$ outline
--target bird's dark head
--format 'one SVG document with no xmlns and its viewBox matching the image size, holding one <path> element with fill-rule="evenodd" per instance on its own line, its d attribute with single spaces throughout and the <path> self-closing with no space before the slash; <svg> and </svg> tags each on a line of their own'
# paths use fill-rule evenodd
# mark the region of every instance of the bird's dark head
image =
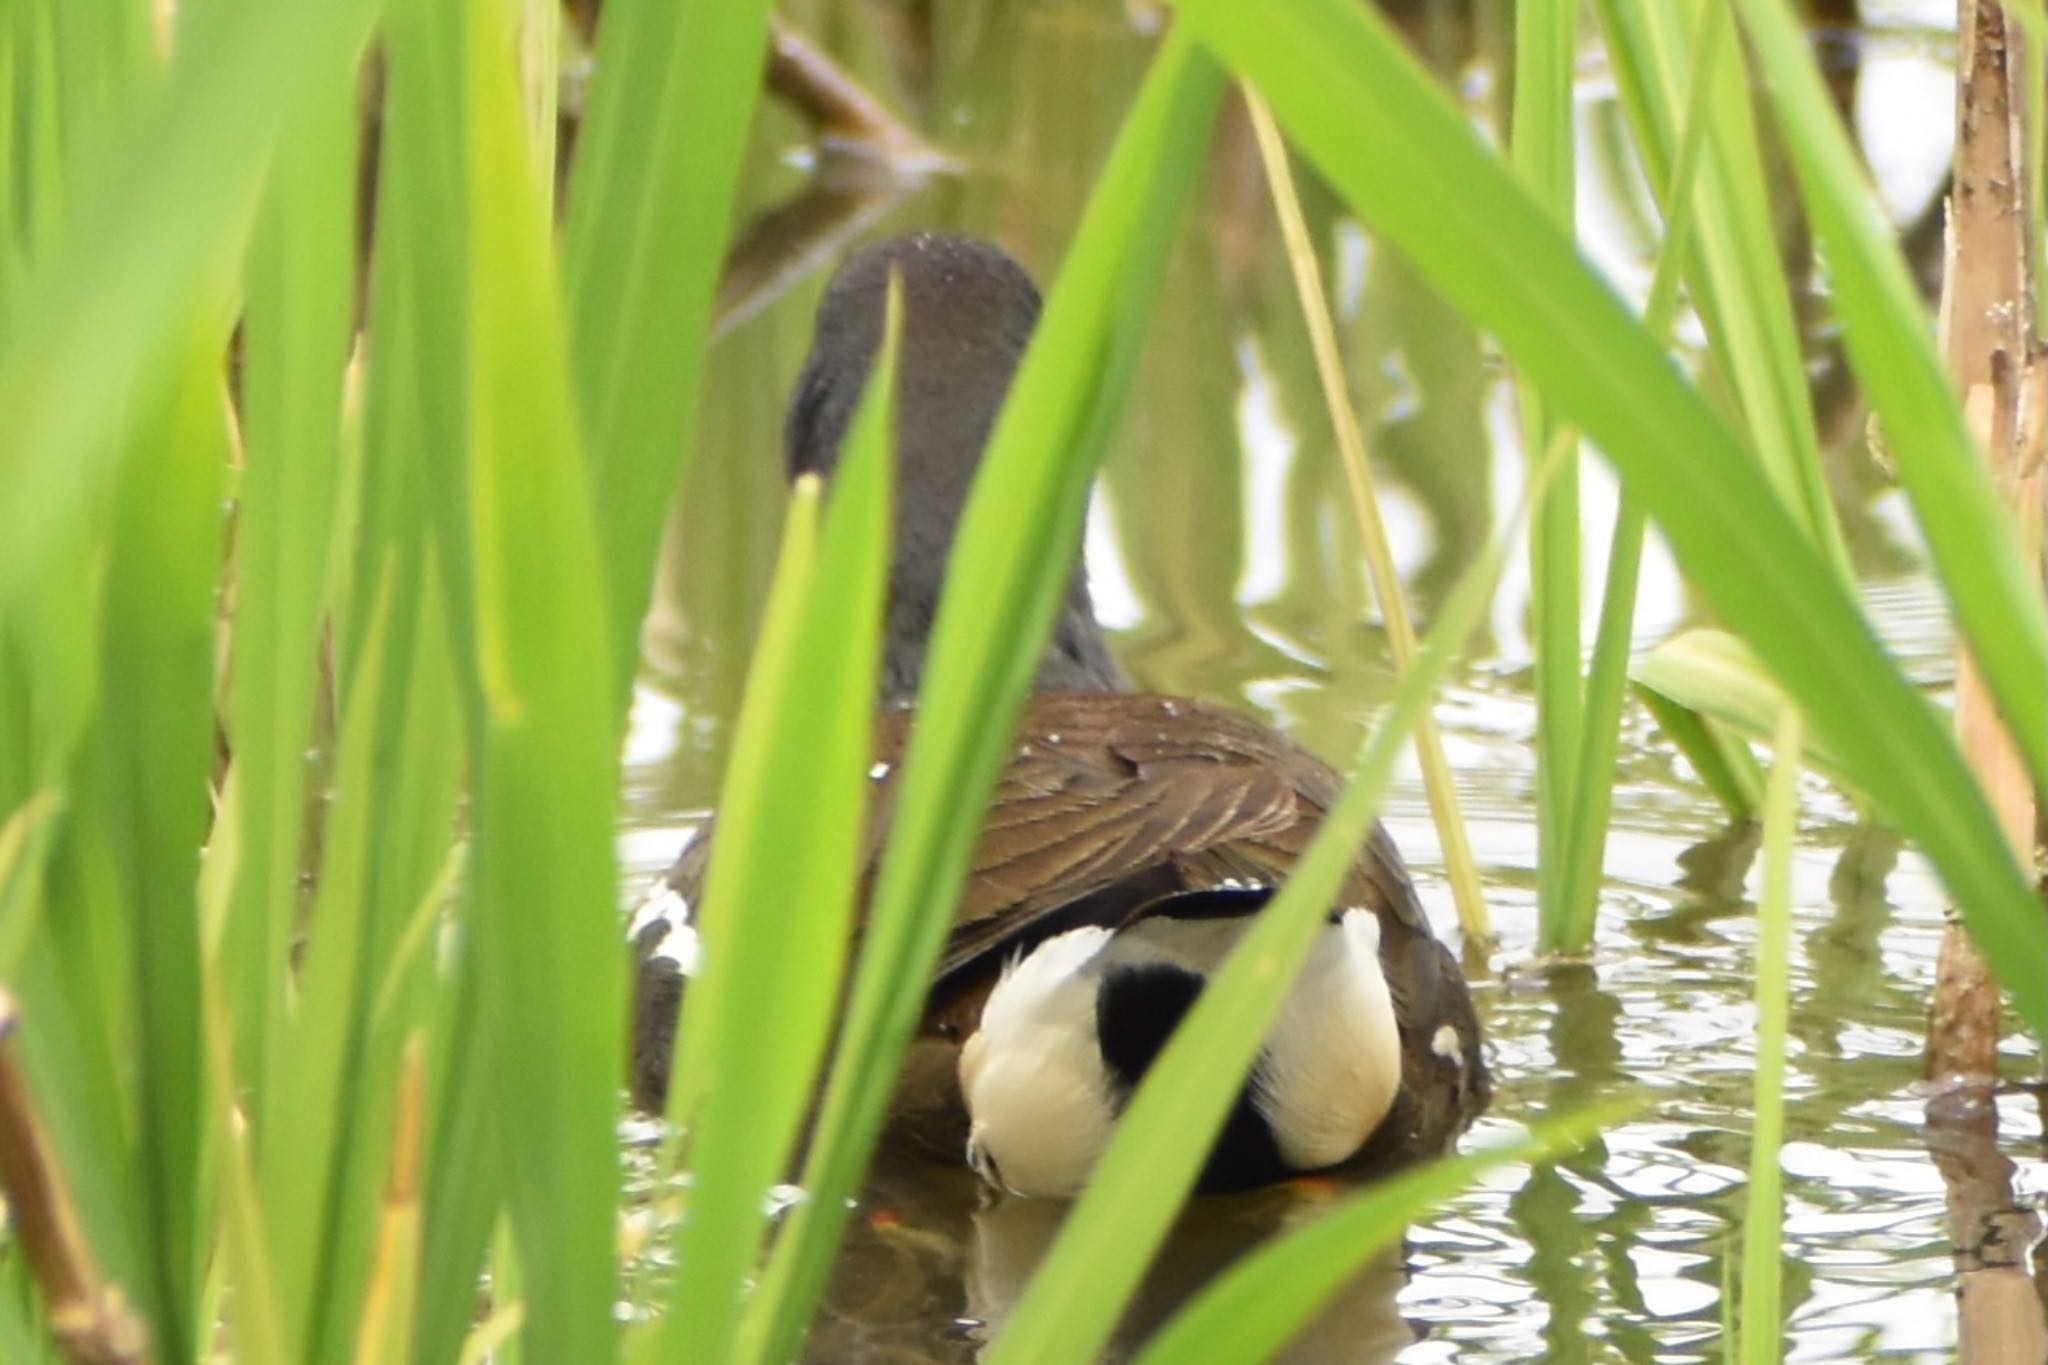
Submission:
<svg viewBox="0 0 2048 1365">
<path fill-rule="evenodd" d="M 914 694 L 954 535 L 985 446 L 1040 313 L 1040 296 L 1024 269 L 999 248 L 971 238 L 929 233 L 893 239 L 859 252 L 844 264 L 827 287 L 818 311 L 812 348 L 797 383 L 786 420 L 785 447 L 790 476 L 814 472 L 829 478 L 880 345 L 890 280 L 900 281 L 902 314 L 897 376 L 896 526 L 883 689 L 892 700 Z M 1065 605 L 1038 677 L 1041 688 L 1086 690 L 1115 687 L 1116 676 L 1093 619 L 1083 575 L 1076 564 Z"/>
</svg>

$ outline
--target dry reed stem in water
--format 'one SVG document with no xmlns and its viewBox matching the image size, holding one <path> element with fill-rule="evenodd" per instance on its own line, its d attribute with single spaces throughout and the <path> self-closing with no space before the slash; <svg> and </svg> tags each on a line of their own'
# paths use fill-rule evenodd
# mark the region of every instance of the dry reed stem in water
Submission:
<svg viewBox="0 0 2048 1365">
<path fill-rule="evenodd" d="M 1997 0 L 1959 0 L 1955 180 L 1950 205 L 1947 266 L 1941 308 L 1941 329 L 1951 374 L 1962 392 L 1973 436 L 1984 452 L 2021 530 L 2021 542 L 2037 560 L 2041 554 L 2040 403 L 2041 364 L 2034 320 L 2024 140 L 2024 101 L 2016 97 L 2020 53 Z M 1927 1074 L 1936 1081 L 1986 1081 L 1994 1075 L 2002 1000 L 1987 967 L 1959 924 L 1951 923 L 1943 937 L 1930 1016 Z M 1959 740 L 2008 836 L 2031 864 L 2036 825 L 2034 786 L 1968 653 L 1959 650 L 1955 706 Z"/>
<path fill-rule="evenodd" d="M 1407 671 L 1419 650 L 1416 635 L 1408 616 L 1385 525 L 1376 502 L 1363 434 L 1351 405 L 1344 368 L 1315 253 L 1289 167 L 1284 139 L 1263 100 L 1248 86 L 1241 86 L 1286 246 L 1325 401 L 1335 433 L 1375 595 L 1380 606 L 1397 670 Z M 1469 946 L 1483 952 L 1492 941 L 1490 922 L 1471 846 L 1434 715 L 1425 710 L 1415 725 L 1414 738 L 1461 925 Z"/>
<path fill-rule="evenodd" d="M 48 1142 L 37 1121 L 12 1042 L 18 1016 L 12 996 L 0 990 L 0 1189 L 4 1189 L 19 1241 L 45 1305 L 50 1330 L 63 1357 L 74 1365 L 137 1365 L 147 1359 L 145 1332 L 116 1286 L 101 1286 Z"/>
</svg>

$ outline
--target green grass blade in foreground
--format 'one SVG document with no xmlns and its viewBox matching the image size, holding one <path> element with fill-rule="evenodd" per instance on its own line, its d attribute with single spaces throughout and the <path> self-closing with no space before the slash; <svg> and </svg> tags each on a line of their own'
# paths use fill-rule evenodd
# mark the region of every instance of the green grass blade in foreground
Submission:
<svg viewBox="0 0 2048 1365">
<path fill-rule="evenodd" d="M 1726 0 L 1600 0 L 1598 7 L 1631 127 L 1669 222 L 1678 209 L 1667 170 L 1682 154 L 1682 111 L 1705 110 L 1711 147 L 1689 195 L 1698 229 L 1687 253 L 1694 302 L 1766 477 L 1846 582 L 1852 576 L 1820 461 L 1819 439 L 1770 194 L 1772 184 L 1759 149 L 1753 98 L 1739 51 L 1725 41 L 1733 20 Z M 1732 57 L 1687 93 L 1681 82 L 1709 43 L 1730 46 Z"/>
<path fill-rule="evenodd" d="M 674 1289 L 655 1359 L 727 1360 L 766 1218 L 769 1188 L 787 1171 L 836 1012 L 863 852 L 876 685 L 891 542 L 893 422 L 900 301 L 892 289 L 881 351 L 848 434 L 815 556 L 808 553 L 818 494 L 815 476 L 800 482 L 789 524 L 796 551 L 784 557 L 752 664 L 719 808 L 713 859 L 698 920 L 704 966 L 686 992 L 683 1046 L 686 1094 L 702 1097 L 687 1116 L 692 1185 L 679 1241 Z"/>
<path fill-rule="evenodd" d="M 572 356 L 585 446 L 591 458 L 597 523 L 605 528 L 606 581 L 615 683 L 623 690 L 632 675 L 660 530 L 685 468 L 713 299 L 725 253 L 741 161 L 763 78 L 770 6 L 759 0 L 609 0 L 603 13 L 589 107 L 579 138 L 563 249 Z"/>
<path fill-rule="evenodd" d="M 1559 471 L 1531 523 L 1529 537 L 1531 635 L 1534 647 L 1539 918 L 1552 923 L 1560 919 L 1565 840 L 1576 801 L 1582 708 L 1582 561 L 1578 467 L 1575 459 Z M 1568 238 L 1575 232 L 1573 91 L 1575 82 L 1578 0 L 1521 0 L 1515 11 L 1515 74 L 1508 160 L 1524 186 Z M 1524 457 L 1533 464 L 1564 429 L 1540 385 L 1518 373 L 1516 386 Z"/>
<path fill-rule="evenodd" d="M 1661 527 L 1690 580 L 1754 647 L 1892 824 L 1916 840 L 1937 867 L 2031 1028 L 2048 1034 L 2048 980 L 2022 965 L 2048 957 L 2048 924 L 1941 717 L 1898 673 L 1830 566 L 1773 494 L 1757 463 L 1475 135 L 1466 117 L 1416 64 L 1376 11 L 1335 0 L 1278 0 L 1252 9 L 1222 0 L 1179 0 L 1177 8 L 1191 27 L 1260 89 L 1297 145 L 1382 238 L 1398 249 L 1463 313 L 1493 331 L 1511 357 L 1599 446 Z M 1978 545 L 2012 560 L 1996 574 L 2020 573 L 2009 532 L 1990 525 Z M 1766 590 L 1756 589 L 1758 565 L 1771 566 Z"/>
<path fill-rule="evenodd" d="M 1378 1181 L 1300 1228 L 1288 1232 L 1229 1267 L 1147 1343 L 1136 1365 L 1171 1365 L 1192 1360 L 1257 1361 L 1274 1359 L 1321 1307 L 1330 1301 L 1375 1253 L 1399 1242 L 1410 1223 L 1464 1190 L 1481 1175 L 1510 1163 L 1542 1163 L 1568 1155 L 1632 1112 L 1634 1106 L 1609 1103 L 1542 1123 L 1516 1141 L 1445 1159 Z"/>
<path fill-rule="evenodd" d="M 1631 677 L 1638 687 L 1655 693 L 1668 703 L 1694 712 L 1710 724 L 1726 727 L 1743 741 L 1770 742 L 1787 703 L 1784 694 L 1740 640 L 1723 632 L 1703 627 L 1681 632 L 1641 655 L 1631 667 Z M 1824 744 L 1805 743 L 1802 754 L 1803 764 L 1838 785 L 1854 800 L 1867 800 L 1865 792 Z"/>
<path fill-rule="evenodd" d="M 142 1180 L 147 1253 L 153 1259 L 152 1336 L 163 1358 L 187 1358 L 208 1335 L 198 1320 L 201 1172 L 206 1166 L 200 1096 L 204 1095 L 196 859 L 209 823 L 208 780 L 214 753 L 213 648 L 222 477 L 228 452 L 217 370 L 227 334 L 225 308 L 197 309 L 175 358 L 155 379 L 126 460 L 111 529 L 102 631 L 105 689 L 96 735 L 118 878 L 131 921 L 124 965 L 135 1010 L 131 1083 L 136 1086 L 136 1152 Z"/>
<path fill-rule="evenodd" d="M 1557 894 L 1551 906 L 1539 908 L 1539 946 L 1550 951 L 1583 952 L 1590 945 L 1595 925 L 1614 785 L 1608 775 L 1615 771 L 1647 520 L 1639 499 L 1623 488 L 1617 502 L 1594 650 L 1587 680 L 1576 767 L 1580 777 L 1563 837 Z M 1671 160 L 1663 203 L 1667 206 L 1665 228 L 1643 312 L 1645 329 L 1660 343 L 1668 345 L 1678 304 L 1680 274 L 1690 251 L 1695 218 L 1693 189 L 1709 127 L 1708 104 L 1722 52 L 1728 47 L 1732 24 L 1722 6 L 1715 4 L 1701 11 L 1705 30 L 1695 43 L 1676 155 Z"/>
<path fill-rule="evenodd" d="M 1318 931 L 1371 821 L 1412 725 L 1432 700 L 1437 683 L 1485 613 L 1521 515 L 1465 573 L 1443 606 L 1414 665 L 1405 673 L 1342 793 L 1284 886 L 1198 997 L 1140 1085 L 1058 1239 L 988 1354 L 990 1363 L 1095 1359 L 1198 1176 L 1213 1139 Z M 1558 462 L 1561 446 L 1534 470 L 1529 488 L 1539 497 L 1548 473 Z"/>
<path fill-rule="evenodd" d="M 478 670 L 486 719 L 473 807 L 475 838 L 469 930 L 481 988 L 478 1006 L 495 1072 L 505 1187 L 527 1293 L 524 1344 L 536 1360 L 597 1362 L 616 1354 L 614 1241 L 620 1170 L 614 1127 L 625 1008 L 614 899 L 613 825 L 619 698 L 612 684 L 599 555 L 568 386 L 566 350 L 556 294 L 548 199 L 536 178 L 512 71 L 509 13 L 487 4 L 468 11 L 465 53 L 470 122 L 468 174 L 472 260 L 470 328 L 470 518 L 475 550 Z"/>
<path fill-rule="evenodd" d="M 35 564 L 51 532 L 66 523 L 105 476 L 126 405 L 109 397 L 134 392 L 146 371 L 176 348 L 194 280 L 219 259 L 248 210 L 273 147 L 324 95 L 349 84 L 377 7 L 373 0 L 244 0 L 185 10 L 175 59 L 161 84 L 131 114 L 91 164 L 66 167 L 76 190 L 67 224 L 20 282 L 0 334 L 0 412 L 8 413 L 8 439 L 0 444 L 0 586 L 15 581 Z"/>
<path fill-rule="evenodd" d="M 1752 1136 L 1745 1214 L 1742 1222 L 1743 1268 L 1740 1290 L 1740 1359 L 1753 1365 L 1770 1365 L 1782 1357 L 1781 1284 L 1782 1205 L 1780 1157 L 1784 1126 L 1784 1081 L 1788 1027 L 1793 843 L 1796 832 L 1798 781 L 1803 724 L 1796 708 L 1784 707 L 1776 720 L 1774 744 L 1775 758 L 1766 793 L 1763 817 L 1763 879 L 1757 917 L 1756 983 L 1757 1047 Z"/>
<path fill-rule="evenodd" d="M 401 749 L 426 777 L 383 784 L 447 814 L 482 725 L 481 687 L 477 685 L 467 460 L 470 207 L 467 194 L 468 110 L 463 88 L 461 12 L 450 4 L 391 5 L 382 30 L 386 66 L 371 288 L 359 521 L 352 562 L 370 569 L 395 556 L 396 601 L 416 601 L 411 649 L 392 643 L 389 666 L 404 671 L 416 702 Z M 421 1235 L 412 1345 L 418 1362 L 453 1360 L 471 1324 L 482 1251 L 503 1195 L 490 1060 L 477 1020 L 475 955 L 461 954 L 439 980 L 429 952 L 420 969 L 434 987 L 435 1018 L 427 1033 L 427 1128 L 421 1174 Z M 449 819 L 401 809 L 389 796 L 381 804 L 372 914 L 409 922 L 448 857 Z M 337 677 L 346 686 L 363 645 L 375 583 L 367 571 L 354 576 L 334 626 Z M 360 1103 L 367 1123 L 395 1089 L 366 1069 Z"/>
<path fill-rule="evenodd" d="M 1791 150 L 1808 216 L 1829 271 L 1830 297 L 1841 320 L 1850 363 L 1875 411 L 1963 635 L 2038 786 L 2048 784 L 2048 666 L 2048 609 L 2044 609 L 2039 563 L 2029 565 L 1967 425 L 1919 298 L 1856 149 L 1845 133 L 1809 48 L 1803 23 L 1785 0 L 1736 0 Z M 1808 705 L 1806 723 L 1825 733 L 1821 715 Z M 1950 892 L 1966 906 L 1971 897 L 1953 885 Z"/>
<path fill-rule="evenodd" d="M 1078 546 L 1088 482 L 1115 427 L 1177 218 L 1197 176 L 1223 84 L 1221 72 L 1177 30 L 1164 42 L 1100 179 L 1000 418 L 964 517 L 939 614 L 890 844 L 876 891 L 828 1093 L 803 1182 L 810 1196 L 785 1225 L 740 1342 L 743 1361 L 793 1357 L 881 1120 L 904 1046 L 915 1024 L 999 766 Z"/>
<path fill-rule="evenodd" d="M 388 576 L 357 664 L 364 676 L 353 689 L 338 735 L 332 799 L 327 803 L 318 895 L 295 983 L 296 1006 L 274 1045 L 280 1062 L 258 1188 L 276 1302 L 299 1359 L 333 1358 L 317 1337 L 320 1323 L 340 1314 L 352 1323 L 357 1305 L 340 1301 L 328 1256 L 335 1241 L 340 1170 L 358 1146 L 373 1143 L 375 1135 L 356 1131 L 349 1072 L 357 1054 L 356 1035 L 369 1002 L 360 984 L 369 974 L 361 964 L 370 925 L 365 902 L 376 824 L 373 811 L 384 794 L 375 781 L 381 709 L 400 699 L 373 684 L 381 671 L 393 608 Z M 252 1066 L 236 1056 L 244 1072 Z"/>
<path fill-rule="evenodd" d="M 201 1027 L 207 1055 L 210 1085 L 202 1101 L 211 1132 L 218 1205 L 214 1218 L 219 1278 L 233 1289 L 218 1313 L 205 1315 L 232 1336 L 237 1351 L 246 1359 L 259 1362 L 293 1360 L 295 1351 L 277 1301 L 264 1211 L 249 1150 L 249 1127 L 240 1119 L 234 1099 L 239 1064 L 234 1057 L 229 1010 L 211 960 L 203 982 Z M 225 823 L 216 843 L 232 845 L 235 825 Z M 225 896 L 225 887 L 206 893 L 217 899 Z"/>
<path fill-rule="evenodd" d="M 1637 697 L 1665 735 L 1673 742 L 1733 821 L 1753 820 L 1762 802 L 1764 773 L 1746 744 L 1718 727 L 1709 725 L 1700 714 L 1666 697 L 1649 687 L 1635 687 Z"/>
<path fill-rule="evenodd" d="M 430 539 L 466 703 L 474 700 L 473 556 L 468 531 L 467 432 L 471 206 L 466 191 L 470 115 L 463 91 L 461 13 L 457 5 L 393 5 L 381 30 L 385 70 L 369 304 L 365 430 L 355 562 L 375 569 L 389 550 L 406 557 L 423 555 Z M 351 581 L 335 627 L 336 673 L 346 685 L 377 583 L 372 572 Z M 410 593 L 408 579 L 425 571 L 400 567 L 400 601 Z"/>
<path fill-rule="evenodd" d="M 300 864 L 320 662 L 319 658 L 340 504 L 342 378 L 353 324 L 357 100 L 340 87 L 285 145 L 271 179 L 249 253 L 243 367 L 244 458 L 234 567 L 235 601 L 229 720 L 240 825 L 231 896 L 219 939 L 220 979 L 236 1019 L 235 1057 L 246 1081 L 242 1102 L 264 1159 L 258 1176 L 267 1210 L 294 1203 L 295 1211 L 269 1224 L 279 1300 L 301 1350 L 307 1350 L 314 1269 L 326 1240 L 306 1184 L 325 1181 L 326 1161 L 306 1158 L 328 1138 L 288 1111 L 283 1120 L 313 1145 L 269 1140 L 270 1094 L 293 1073 L 326 1060 L 325 1050 L 282 1064 L 287 999 L 300 906 Z M 344 904 L 343 917 L 357 918 L 357 906 Z M 304 1197 L 280 1198 L 285 1187 Z"/>
</svg>

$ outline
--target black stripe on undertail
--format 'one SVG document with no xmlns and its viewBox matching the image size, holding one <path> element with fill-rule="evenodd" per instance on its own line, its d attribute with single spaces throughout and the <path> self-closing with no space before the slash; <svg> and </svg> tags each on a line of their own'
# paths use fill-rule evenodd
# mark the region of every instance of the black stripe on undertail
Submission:
<svg viewBox="0 0 2048 1365">
<path fill-rule="evenodd" d="M 1231 886 L 1181 890 L 1160 897 L 1141 907 L 1134 918 L 1160 917 L 1178 920 L 1233 919 L 1246 917 L 1262 907 L 1277 894 L 1277 888 L 1270 886 Z"/>
<path fill-rule="evenodd" d="M 1132 917 L 1132 921 L 1156 917 L 1177 920 L 1231 919 L 1248 917 L 1261 909 L 1279 894 L 1279 886 L 1222 886 L 1176 891 L 1149 902 L 1139 908 Z M 1334 904 L 1328 913 L 1327 921 L 1335 925 L 1354 905 Z"/>
<path fill-rule="evenodd" d="M 1168 963 L 1114 964 L 1104 973 L 1097 996 L 1097 1030 L 1102 1057 L 1117 1079 L 1125 1097 L 1135 1088 L 1200 992 L 1203 982 L 1199 975 Z"/>
<path fill-rule="evenodd" d="M 1105 972 L 1097 995 L 1097 1028 L 1101 1055 L 1118 1082 L 1121 1102 L 1126 1101 L 1199 994 L 1204 984 L 1201 976 L 1169 963 L 1116 964 Z M 1287 1176 L 1272 1131 L 1254 1105 L 1249 1084 L 1237 1096 L 1196 1185 L 1199 1192 L 1219 1192 L 1267 1185 Z"/>
</svg>

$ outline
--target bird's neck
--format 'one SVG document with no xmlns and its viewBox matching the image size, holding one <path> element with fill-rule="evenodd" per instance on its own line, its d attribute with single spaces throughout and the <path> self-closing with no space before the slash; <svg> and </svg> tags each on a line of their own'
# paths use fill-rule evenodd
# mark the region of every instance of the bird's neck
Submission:
<svg viewBox="0 0 2048 1365">
<path fill-rule="evenodd" d="M 1095 619 L 1085 582 L 1077 572 L 1056 618 L 1032 681 L 1033 692 L 1108 692 L 1125 690 L 1125 683 L 1112 660 L 1100 628 Z M 881 678 L 882 701 L 887 705 L 913 702 L 922 680 L 938 596 L 935 584 L 931 592 L 893 592 L 889 606 Z"/>
</svg>

